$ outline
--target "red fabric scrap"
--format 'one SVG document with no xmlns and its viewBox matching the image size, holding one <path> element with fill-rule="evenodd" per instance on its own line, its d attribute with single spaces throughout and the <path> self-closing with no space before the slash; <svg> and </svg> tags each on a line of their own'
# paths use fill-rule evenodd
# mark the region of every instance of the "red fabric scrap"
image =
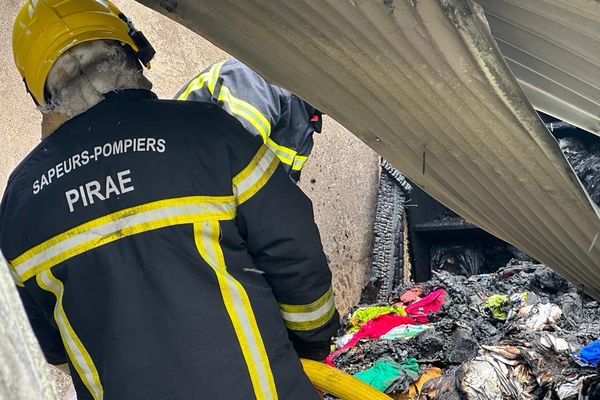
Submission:
<svg viewBox="0 0 600 400">
<path fill-rule="evenodd" d="M 391 315 L 383 315 L 373 319 L 364 324 L 354 335 L 347 344 L 329 355 L 326 359 L 326 363 L 331 366 L 334 366 L 333 361 L 336 357 L 344 351 L 355 346 L 359 341 L 360 339 L 367 338 L 377 339 L 389 332 L 392 329 L 400 325 L 412 325 L 416 323 L 414 319 L 409 317 L 397 315 Z"/>
<path fill-rule="evenodd" d="M 405 307 L 405 311 L 412 317 L 425 317 L 430 313 L 439 311 L 443 305 L 445 301 L 446 293 L 444 289 L 439 289 L 430 293 L 430 294 L 416 302 Z"/>
</svg>

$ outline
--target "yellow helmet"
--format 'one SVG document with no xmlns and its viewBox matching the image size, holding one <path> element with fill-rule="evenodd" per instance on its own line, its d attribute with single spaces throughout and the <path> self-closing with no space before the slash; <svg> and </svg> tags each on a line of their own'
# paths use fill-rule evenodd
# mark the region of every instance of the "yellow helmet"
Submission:
<svg viewBox="0 0 600 400">
<path fill-rule="evenodd" d="M 38 104 L 45 105 L 44 89 L 47 76 L 54 62 L 66 51 L 75 45 L 94 40 L 115 40 L 131 47 L 140 61 L 148 67 L 155 51 L 141 32 L 135 29 L 131 23 L 114 4 L 107 0 L 28 0 L 17 15 L 13 29 L 13 52 L 15 63 L 31 95 Z"/>
</svg>

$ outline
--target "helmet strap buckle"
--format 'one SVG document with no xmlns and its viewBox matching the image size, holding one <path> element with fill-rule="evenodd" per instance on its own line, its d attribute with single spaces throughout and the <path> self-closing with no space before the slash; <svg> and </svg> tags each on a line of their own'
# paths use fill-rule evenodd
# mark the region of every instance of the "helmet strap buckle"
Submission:
<svg viewBox="0 0 600 400">
<path fill-rule="evenodd" d="M 150 67 L 150 62 L 154 56 L 156 52 L 153 47 L 142 32 L 136 29 L 134 25 L 130 19 L 122 13 L 119 13 L 118 17 L 127 24 L 129 29 L 128 34 L 132 40 L 138 48 L 138 50 L 135 54 L 139 61 L 148 68 Z"/>
</svg>

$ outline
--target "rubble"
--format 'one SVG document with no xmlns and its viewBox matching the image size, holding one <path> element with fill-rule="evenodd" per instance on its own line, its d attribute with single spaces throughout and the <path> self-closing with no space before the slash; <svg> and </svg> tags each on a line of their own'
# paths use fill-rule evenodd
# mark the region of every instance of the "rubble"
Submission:
<svg viewBox="0 0 600 400">
<path fill-rule="evenodd" d="M 594 135 L 581 135 L 577 136 L 571 136 L 560 138 L 559 143 L 560 148 L 587 191 L 594 203 L 600 204 L 600 139 Z"/>
<path fill-rule="evenodd" d="M 365 375 L 372 380 L 374 371 L 387 366 L 385 390 L 395 399 L 449 400 L 456 399 L 498 400 L 521 399 L 563 400 L 600 399 L 600 378 L 597 365 L 600 354 L 600 305 L 546 267 L 530 261 L 514 260 L 510 264 L 494 273 L 470 276 L 456 275 L 446 271 L 434 271 L 434 279 L 424 283 L 398 286 L 390 302 L 358 305 L 347 314 L 334 351 L 326 361 L 359 378 Z M 418 374 L 407 374 L 401 366 L 414 360 L 418 366 Z M 390 379 L 390 371 L 396 371 L 396 380 Z M 383 310 L 390 310 L 389 314 L 382 314 Z"/>
</svg>

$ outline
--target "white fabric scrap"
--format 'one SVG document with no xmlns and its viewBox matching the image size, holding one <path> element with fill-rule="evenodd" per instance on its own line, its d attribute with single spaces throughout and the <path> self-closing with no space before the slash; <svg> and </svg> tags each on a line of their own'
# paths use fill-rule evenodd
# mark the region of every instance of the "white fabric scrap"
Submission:
<svg viewBox="0 0 600 400">
<path fill-rule="evenodd" d="M 521 321 L 519 321 L 519 326 L 527 329 L 538 330 L 546 326 L 555 324 L 562 315 L 562 311 L 559 306 L 551 303 L 544 304 L 537 304 L 524 307 L 519 310 L 518 316 Z"/>
</svg>

